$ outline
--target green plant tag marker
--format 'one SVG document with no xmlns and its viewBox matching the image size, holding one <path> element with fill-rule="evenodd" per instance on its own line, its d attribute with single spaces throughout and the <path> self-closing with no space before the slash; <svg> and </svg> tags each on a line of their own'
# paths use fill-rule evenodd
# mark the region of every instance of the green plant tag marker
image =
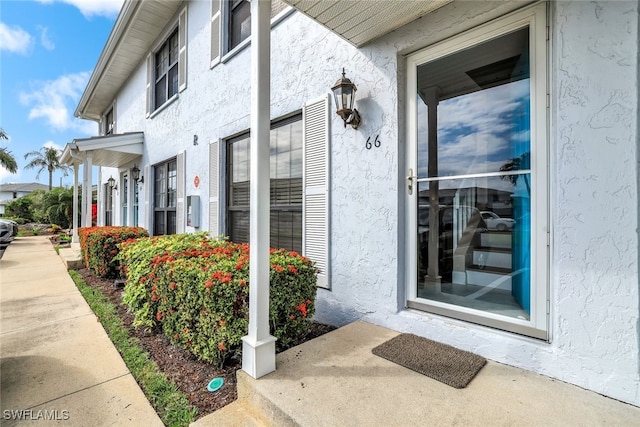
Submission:
<svg viewBox="0 0 640 427">
<path fill-rule="evenodd" d="M 207 386 L 207 390 L 210 392 L 214 392 L 218 390 L 223 386 L 224 382 L 223 378 L 219 377 L 217 377 L 212 380 L 211 380 Z"/>
</svg>

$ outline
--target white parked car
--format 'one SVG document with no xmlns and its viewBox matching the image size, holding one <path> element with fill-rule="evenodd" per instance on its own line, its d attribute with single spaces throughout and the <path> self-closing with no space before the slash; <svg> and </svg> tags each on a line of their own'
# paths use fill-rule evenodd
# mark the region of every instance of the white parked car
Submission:
<svg viewBox="0 0 640 427">
<path fill-rule="evenodd" d="M 490 211 L 481 211 L 482 218 L 485 220 L 488 229 L 492 230 L 503 231 L 511 230 L 516 222 L 514 219 L 508 218 L 503 218 L 499 216 L 495 213 Z"/>
</svg>

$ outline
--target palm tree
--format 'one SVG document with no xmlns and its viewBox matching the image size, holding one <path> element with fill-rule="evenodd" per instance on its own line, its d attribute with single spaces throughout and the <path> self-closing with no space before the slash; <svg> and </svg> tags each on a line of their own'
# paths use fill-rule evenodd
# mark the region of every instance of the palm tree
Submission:
<svg viewBox="0 0 640 427">
<path fill-rule="evenodd" d="M 18 168 L 17 163 L 14 157 L 8 149 L 4 147 L 0 147 L 0 166 L 4 167 L 9 173 L 15 174 Z M 9 139 L 7 135 L 4 130 L 0 127 L 0 140 L 7 140 Z"/>
<path fill-rule="evenodd" d="M 38 151 L 33 151 L 29 152 L 24 155 L 25 160 L 32 156 L 34 158 L 23 168 L 28 169 L 32 169 L 39 168 L 35 178 L 38 179 L 41 172 L 46 169 L 49 174 L 49 190 L 52 189 L 53 172 L 57 170 L 62 170 L 66 175 L 69 167 L 60 162 L 60 152 L 58 149 L 51 147 L 43 147 Z"/>
</svg>

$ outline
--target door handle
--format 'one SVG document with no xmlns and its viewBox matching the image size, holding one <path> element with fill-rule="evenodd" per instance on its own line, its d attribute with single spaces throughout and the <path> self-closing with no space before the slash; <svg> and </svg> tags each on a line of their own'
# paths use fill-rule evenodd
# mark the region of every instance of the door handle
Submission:
<svg viewBox="0 0 640 427">
<path fill-rule="evenodd" d="M 413 170 L 411 167 L 408 171 L 407 181 L 408 189 L 408 194 L 411 195 L 413 194 L 413 190 L 414 180 L 418 177 L 413 175 Z"/>
</svg>

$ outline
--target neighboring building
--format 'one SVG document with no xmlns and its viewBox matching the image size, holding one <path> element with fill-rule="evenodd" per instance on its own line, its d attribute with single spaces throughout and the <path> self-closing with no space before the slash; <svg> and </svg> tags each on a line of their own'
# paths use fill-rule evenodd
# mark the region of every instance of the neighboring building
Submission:
<svg viewBox="0 0 640 427">
<path fill-rule="evenodd" d="M 73 141 L 64 148 L 63 162 L 83 167 L 85 182 L 92 167 L 99 165 L 98 224 L 141 225 L 155 235 L 203 230 L 243 242 L 249 238 L 249 189 L 260 184 L 250 182 L 251 95 L 264 90 L 250 72 L 270 64 L 270 107 L 254 116 L 271 121 L 271 148 L 257 161 L 270 164 L 271 245 L 304 252 L 321 268 L 316 318 L 338 326 L 359 319 L 438 340 L 492 359 L 566 381 L 632 404 L 640 405 L 640 317 L 638 211 L 638 92 L 638 1 L 558 2 L 487 1 L 357 2 L 330 0 L 321 2 L 273 1 L 270 59 L 253 64 L 249 3 L 244 1 L 126 1 L 76 111 L 77 116 L 101 123 L 101 136 Z M 357 107 L 362 121 L 357 130 L 344 124 L 328 94 L 343 70 L 357 86 Z M 504 231 L 487 228 L 479 211 L 514 219 L 513 227 Z"/>
<path fill-rule="evenodd" d="M 48 191 L 48 186 L 43 184 L 35 183 L 9 183 L 5 184 L 0 184 L 0 216 L 4 215 L 5 211 L 5 206 L 11 201 L 27 195 L 34 191 L 41 190 Z"/>
</svg>

